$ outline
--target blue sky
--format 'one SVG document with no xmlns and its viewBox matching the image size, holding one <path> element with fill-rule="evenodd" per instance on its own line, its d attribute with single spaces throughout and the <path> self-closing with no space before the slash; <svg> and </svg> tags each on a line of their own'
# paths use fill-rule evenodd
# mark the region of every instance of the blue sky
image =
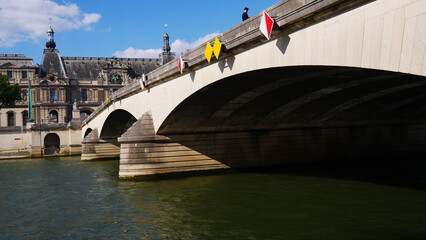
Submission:
<svg viewBox="0 0 426 240">
<path fill-rule="evenodd" d="M 61 56 L 104 57 L 110 57 L 114 55 L 120 57 L 156 57 L 162 46 L 164 31 L 168 32 L 173 52 L 180 52 L 203 43 L 208 39 L 240 23 L 244 7 L 250 7 L 249 17 L 280 1 L 276 0 L 222 0 L 206 1 L 194 0 L 178 1 L 132 0 L 65 0 L 0 0 L 0 53 L 12 53 L 23 54 L 34 59 L 34 63 L 40 63 L 43 49 L 45 48 L 46 32 L 49 26 L 49 19 L 52 18 L 52 27 L 55 32 L 55 41 Z"/>
</svg>

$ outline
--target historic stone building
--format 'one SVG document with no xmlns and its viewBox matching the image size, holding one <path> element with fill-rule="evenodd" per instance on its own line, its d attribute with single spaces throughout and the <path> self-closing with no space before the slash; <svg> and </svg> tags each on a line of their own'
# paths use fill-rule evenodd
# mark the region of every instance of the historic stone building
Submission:
<svg viewBox="0 0 426 240">
<path fill-rule="evenodd" d="M 13 84 L 17 83 L 21 87 L 22 97 L 22 101 L 16 102 L 16 107 L 12 108 L 0 108 L 0 126 L 4 127 L 25 126 L 28 115 L 27 94 L 28 92 L 27 87 L 30 79 L 35 79 L 37 75 L 37 66 L 33 65 L 33 60 L 21 54 L 0 54 L 0 73 L 8 77 L 10 83 Z"/>
<path fill-rule="evenodd" d="M 61 56 L 54 40 L 54 31 L 50 26 L 47 32 L 46 49 L 44 49 L 41 64 L 34 65 L 32 59 L 20 54 L 0 54 L 0 72 L 8 77 L 10 83 L 17 83 L 21 87 L 22 101 L 17 102 L 14 108 L 0 108 L 0 135 L 6 131 L 11 132 L 20 130 L 55 131 L 64 130 L 70 127 L 70 121 L 76 122 L 83 120 L 95 110 L 100 104 L 106 100 L 111 93 L 135 80 L 143 73 L 148 73 L 174 58 L 174 53 L 170 52 L 169 37 L 166 33 L 163 37 L 163 51 L 158 58 L 128 58 L 106 57 L 65 57 Z M 29 101 L 29 88 L 32 94 L 31 101 Z M 26 128 L 28 122 L 33 122 L 30 127 Z M 0 143 L 0 150 L 4 149 Z M 79 125 L 74 124 L 74 129 Z"/>
<path fill-rule="evenodd" d="M 16 108 L 10 109 L 6 108 L 2 109 L 0 123 L 1 127 L 14 126 L 25 126 L 25 118 L 28 114 L 28 88 L 30 82 L 33 93 L 33 117 L 36 124 L 51 124 L 68 123 L 72 118 L 72 108 L 75 101 L 83 120 L 114 91 L 133 81 L 143 73 L 147 73 L 174 58 L 174 54 L 170 52 L 169 37 L 166 32 L 164 36 L 163 52 L 156 58 L 143 58 L 65 57 L 60 56 L 60 52 L 56 47 L 53 30 L 50 26 L 47 33 L 48 37 L 43 54 L 41 65 L 34 65 L 32 59 L 20 54 L 0 54 L 0 73 L 8 76 L 10 83 L 18 83 L 21 88 L 23 100 L 17 103 Z"/>
</svg>

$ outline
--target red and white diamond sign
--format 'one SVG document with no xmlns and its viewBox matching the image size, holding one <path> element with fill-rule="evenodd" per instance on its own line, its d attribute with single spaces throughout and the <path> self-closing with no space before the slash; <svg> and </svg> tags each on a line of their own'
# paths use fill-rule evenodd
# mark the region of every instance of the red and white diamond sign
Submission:
<svg viewBox="0 0 426 240">
<path fill-rule="evenodd" d="M 141 89 L 142 91 L 145 87 L 146 77 L 144 73 L 143 73 L 141 77 L 139 78 L 138 78 Z"/>
<path fill-rule="evenodd" d="M 182 57 L 179 57 L 177 66 L 181 74 L 182 73 L 183 73 L 185 66 L 184 59 L 183 61 Z"/>
<path fill-rule="evenodd" d="M 259 28 L 261 32 L 265 35 L 265 37 L 269 40 L 271 35 L 274 23 L 274 21 L 264 10 L 263 15 L 261 21 L 260 26 Z"/>
</svg>

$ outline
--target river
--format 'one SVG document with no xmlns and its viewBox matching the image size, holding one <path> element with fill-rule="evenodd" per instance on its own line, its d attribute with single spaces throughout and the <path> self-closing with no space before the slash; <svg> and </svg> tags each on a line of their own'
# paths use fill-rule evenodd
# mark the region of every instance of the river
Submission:
<svg viewBox="0 0 426 240">
<path fill-rule="evenodd" d="M 55 158 L 0 161 L 0 239 L 159 239 L 284 239 L 288 240 L 347 239 L 426 240 L 426 161 L 419 159 L 403 159 L 384 161 L 341 164 L 318 164 L 291 166 L 273 170 L 269 169 L 245 171 L 238 170 L 174 176 L 134 182 L 118 180 L 118 161 L 81 162 L 78 157 Z"/>
</svg>

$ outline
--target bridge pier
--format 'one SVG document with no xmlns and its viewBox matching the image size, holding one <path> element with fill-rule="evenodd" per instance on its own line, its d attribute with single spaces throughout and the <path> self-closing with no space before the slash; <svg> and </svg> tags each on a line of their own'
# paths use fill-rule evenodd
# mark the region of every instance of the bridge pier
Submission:
<svg viewBox="0 0 426 240">
<path fill-rule="evenodd" d="M 377 157 L 384 158 L 399 155 L 418 153 L 424 152 L 426 132 L 426 125 L 383 125 L 332 127 L 321 127 L 280 129 L 225 132 L 175 134 L 159 135 L 155 134 L 154 129 L 147 127 L 151 125 L 149 117 L 138 122 L 118 140 L 121 144 L 119 177 L 126 179 L 158 174 L 228 168 L 278 166 L 287 164 L 331 160 L 369 159 Z"/>
<path fill-rule="evenodd" d="M 97 129 L 94 129 L 89 135 L 84 138 L 82 142 L 81 159 L 83 161 L 97 160 L 111 158 L 119 158 L 120 152 L 120 146 L 117 139 L 99 139 L 98 136 Z"/>
<path fill-rule="evenodd" d="M 145 113 L 129 130 L 118 139 L 121 145 L 120 156 L 120 169 L 119 174 L 120 178 L 125 179 L 137 178 L 143 176 L 168 173 L 191 171 L 210 170 L 215 169 L 228 168 L 228 166 L 200 152 L 179 143 L 165 136 L 156 134 L 154 129 L 151 114 Z"/>
</svg>

